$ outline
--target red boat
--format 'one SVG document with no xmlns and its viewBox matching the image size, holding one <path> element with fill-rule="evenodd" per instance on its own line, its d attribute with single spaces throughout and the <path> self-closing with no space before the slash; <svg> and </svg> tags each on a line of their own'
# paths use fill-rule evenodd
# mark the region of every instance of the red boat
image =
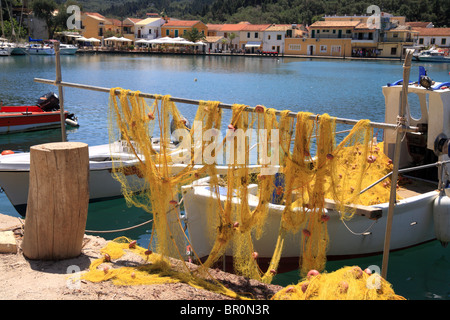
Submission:
<svg viewBox="0 0 450 320">
<path fill-rule="evenodd" d="M 41 97 L 36 105 L 32 106 L 4 106 L 0 105 L 0 134 L 15 132 L 40 130 L 52 128 L 57 128 L 61 126 L 61 114 L 59 108 L 59 99 L 54 93 L 50 93 Z M 77 120 L 74 115 L 66 111 L 64 113 L 65 119 L 65 123 L 72 126 L 78 126 Z"/>
</svg>

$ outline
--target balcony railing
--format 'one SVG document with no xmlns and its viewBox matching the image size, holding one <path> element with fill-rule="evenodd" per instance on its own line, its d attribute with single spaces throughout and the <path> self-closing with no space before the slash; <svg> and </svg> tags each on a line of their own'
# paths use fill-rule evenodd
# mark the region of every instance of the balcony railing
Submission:
<svg viewBox="0 0 450 320">
<path fill-rule="evenodd" d="M 394 37 L 387 37 L 383 38 L 380 38 L 379 42 L 414 42 L 413 38 L 409 37 L 408 38 Z"/>
<path fill-rule="evenodd" d="M 327 39 L 351 39 L 352 37 L 352 35 L 343 34 L 339 36 L 338 34 L 333 34 L 327 35 L 329 34 L 325 34 L 319 33 L 321 34 L 314 34 L 316 35 L 312 38 Z"/>
</svg>

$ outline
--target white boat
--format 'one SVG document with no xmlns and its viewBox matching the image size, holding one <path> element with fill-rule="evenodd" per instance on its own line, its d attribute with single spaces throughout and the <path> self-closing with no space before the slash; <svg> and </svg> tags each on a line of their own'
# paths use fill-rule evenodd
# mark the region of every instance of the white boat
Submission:
<svg viewBox="0 0 450 320">
<path fill-rule="evenodd" d="M 120 163 L 125 169 L 124 173 L 136 192 L 140 191 L 145 182 L 136 166 L 139 162 L 134 153 L 128 149 L 123 141 L 117 141 L 111 144 L 89 146 L 89 156 L 90 172 L 89 181 L 90 201 L 93 202 L 106 200 L 123 197 L 121 185 L 112 175 L 113 164 L 117 167 Z M 25 216 L 27 204 L 28 196 L 30 161 L 30 152 L 14 153 L 6 152 L 5 155 L 0 155 L 0 186 L 3 190 L 12 204 L 20 215 Z M 159 139 L 153 137 L 152 141 L 154 151 L 160 150 Z M 179 171 L 183 168 L 182 164 L 179 168 Z M 175 147 L 171 144 L 171 148 Z"/>
<path fill-rule="evenodd" d="M 4 38 L 0 38 L 0 56 L 10 56 L 13 49 L 9 43 Z"/>
<path fill-rule="evenodd" d="M 1 46 L 0 44 L 0 56 L 10 56 L 13 49 L 13 48 L 6 46 Z"/>
<path fill-rule="evenodd" d="M 78 47 L 74 45 L 66 44 L 62 44 L 61 42 L 60 47 L 60 54 L 63 55 L 73 55 L 78 51 Z"/>
<path fill-rule="evenodd" d="M 450 57 L 448 57 L 444 52 L 433 48 L 434 49 L 424 50 L 415 55 L 414 56 L 416 60 L 426 62 L 450 62 Z"/>
<path fill-rule="evenodd" d="M 40 44 L 31 44 L 27 46 L 27 53 L 31 55 L 55 55 L 55 52 L 53 47 L 48 45 Z"/>
<path fill-rule="evenodd" d="M 399 189 L 397 194 L 404 198 L 396 203 L 394 211 L 390 249 L 398 250 L 421 244 L 437 238 L 445 245 L 450 241 L 450 189 L 446 189 L 447 197 L 438 190 L 438 176 L 435 171 L 431 177 L 426 171 L 422 176 L 418 175 L 409 179 L 413 182 Z M 449 161 L 450 153 L 441 147 L 436 150 L 436 141 L 441 146 L 449 143 L 450 131 L 450 88 L 438 85 L 434 91 L 413 85 L 409 85 L 409 92 L 418 95 L 421 102 L 422 119 L 414 119 L 410 116 L 409 105 L 407 111 L 408 125 L 424 128 L 418 133 L 408 133 L 402 144 L 400 164 L 403 172 L 409 167 L 432 161 Z M 328 222 L 329 244 L 327 255 L 328 260 L 335 260 L 379 254 L 383 252 L 389 203 L 367 206 L 359 206 L 357 213 L 351 220 L 344 222 L 332 201 L 326 200 L 327 214 L 330 218 Z M 211 251 L 214 239 L 207 227 L 207 212 L 219 212 L 218 201 L 210 201 L 218 197 L 209 189 L 208 176 L 182 188 L 182 192 L 187 230 L 192 248 L 200 259 L 206 259 Z M 265 267 L 274 253 L 279 231 L 280 221 L 284 206 L 277 204 L 270 204 L 268 216 L 262 236 L 259 240 L 253 239 L 254 250 L 258 253 L 258 264 Z M 279 268 L 279 272 L 297 269 L 302 243 L 301 231 L 296 235 L 292 235 L 285 240 Z M 386 105 L 386 123 L 396 123 L 401 97 L 402 85 L 382 87 Z M 392 129 L 384 131 L 385 154 L 392 160 L 396 137 Z M 249 185 L 249 209 L 254 209 L 258 203 L 257 190 L 259 185 Z M 231 249 L 225 252 L 225 260 L 227 264 L 233 259 Z M 219 196 L 222 207 L 227 196 L 225 187 Z M 450 162 L 444 165 L 450 173 Z M 450 181 L 443 180 L 444 185 Z"/>
</svg>

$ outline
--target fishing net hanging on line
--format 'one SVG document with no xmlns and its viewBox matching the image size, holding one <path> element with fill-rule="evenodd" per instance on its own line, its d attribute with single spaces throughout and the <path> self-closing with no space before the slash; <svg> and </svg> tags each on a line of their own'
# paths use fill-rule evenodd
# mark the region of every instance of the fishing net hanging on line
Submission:
<svg viewBox="0 0 450 320">
<path fill-rule="evenodd" d="M 259 106 L 253 112 L 247 111 L 246 105 L 233 104 L 231 120 L 225 136 L 220 135 L 222 112 L 217 101 L 201 101 L 191 129 L 186 127 L 182 116 L 169 96 L 156 96 L 152 103 L 148 103 L 136 92 L 115 88 L 110 91 L 110 142 L 120 141 L 137 157 L 132 166 L 126 161 L 119 161 L 113 169 L 114 176 L 120 182 L 127 203 L 142 208 L 153 215 L 154 220 L 150 244 L 153 251 L 164 257 L 173 257 L 183 260 L 185 247 L 189 240 L 185 235 L 178 211 L 180 185 L 188 184 L 202 176 L 208 176 L 211 193 L 205 216 L 213 245 L 207 260 L 202 264 L 205 270 L 213 265 L 227 250 L 232 252 L 235 270 L 242 275 L 269 283 L 277 271 L 286 235 L 301 232 L 302 238 L 299 244 L 300 272 L 304 274 L 311 269 L 324 270 L 328 243 L 327 216 L 325 212 L 325 198 L 334 200 L 342 215 L 342 219 L 351 219 L 353 210 L 343 209 L 345 205 L 356 203 L 368 205 L 389 197 L 389 189 L 366 194 L 367 198 L 359 197 L 360 190 L 374 181 L 365 182 L 367 176 L 383 177 L 390 168 L 380 146 L 373 143 L 369 120 L 360 120 L 340 143 L 336 143 L 334 118 L 326 114 L 314 118 L 312 114 L 300 111 L 294 119 L 287 110 L 276 116 L 276 110 Z M 270 203 L 275 199 L 286 207 L 282 213 L 278 238 L 268 270 L 260 270 L 253 240 L 263 236 Z M 176 145 L 170 143 L 171 137 L 170 124 L 172 120 L 176 128 L 187 130 L 188 134 L 183 136 L 180 143 Z M 248 188 L 251 183 L 258 183 L 257 206 L 250 209 Z M 195 137 L 198 132 L 213 132 L 208 139 Z M 226 187 L 226 199 L 222 202 L 219 192 L 220 187 Z M 259 173 L 255 174 L 249 166 L 256 161 L 259 166 Z M 246 133 L 241 143 L 230 143 L 242 138 L 242 131 Z M 152 137 L 158 137 L 160 143 L 152 144 Z M 224 159 L 226 163 L 225 169 L 218 170 Z M 275 167 L 272 159 L 279 159 Z M 275 182 L 280 177 L 283 183 Z"/>
</svg>

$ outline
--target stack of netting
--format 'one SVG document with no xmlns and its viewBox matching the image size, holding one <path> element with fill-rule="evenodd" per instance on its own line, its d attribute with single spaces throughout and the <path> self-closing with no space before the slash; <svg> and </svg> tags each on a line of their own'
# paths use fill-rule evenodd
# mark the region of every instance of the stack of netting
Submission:
<svg viewBox="0 0 450 320">
<path fill-rule="evenodd" d="M 351 267 L 345 267 L 331 273 L 320 273 L 315 270 L 311 270 L 305 278 L 296 285 L 288 286 L 275 294 L 272 300 L 405 300 L 404 297 L 397 295 L 392 288 L 391 284 L 377 274 L 367 269 L 363 271 L 360 267 L 355 266 Z"/>
<path fill-rule="evenodd" d="M 149 105 L 136 93 L 116 88 L 111 90 L 110 137 L 112 141 L 120 140 L 125 141 L 138 158 L 137 172 L 145 179 L 145 184 L 137 196 L 132 181 L 123 173 L 121 162 L 114 170 L 116 179 L 122 183 L 124 195 L 128 203 L 140 207 L 153 214 L 154 221 L 151 238 L 151 249 L 163 257 L 168 256 L 183 259 L 184 250 L 189 241 L 185 234 L 177 211 L 179 187 L 206 175 L 210 177 L 210 190 L 217 195 L 209 201 L 218 201 L 221 178 L 218 172 L 218 164 L 222 163 L 222 150 L 227 150 L 225 183 L 228 198 L 216 213 L 205 207 L 210 232 L 214 240 L 214 245 L 203 267 L 211 267 L 224 253 L 227 248 L 233 248 L 234 269 L 242 275 L 270 283 L 277 270 L 283 247 L 286 234 L 302 232 L 302 240 L 299 244 L 301 274 L 305 275 L 310 269 L 324 270 L 328 244 L 327 217 L 324 213 L 325 197 L 334 200 L 342 213 L 342 219 L 350 219 L 354 213 L 342 209 L 349 204 L 371 204 L 385 202 L 389 197 L 389 190 L 385 186 L 359 196 L 360 192 L 367 184 L 364 179 L 382 177 L 392 168 L 380 146 L 373 143 L 372 130 L 368 120 L 360 120 L 340 143 L 335 142 L 335 119 L 326 114 L 314 118 L 312 114 L 300 111 L 294 119 L 287 110 L 277 116 L 275 110 L 259 106 L 253 109 L 243 105 L 233 105 L 231 118 L 225 137 L 220 134 L 222 113 L 219 102 L 201 101 L 192 128 L 187 128 L 182 116 L 169 96 L 159 96 Z M 285 208 L 281 220 L 277 244 L 268 269 L 264 271 L 259 268 L 253 246 L 253 234 L 257 238 L 263 235 L 269 205 L 275 190 Z M 259 204 L 252 211 L 248 204 L 248 186 L 251 182 L 249 165 L 252 140 L 258 143 L 257 161 L 261 168 L 257 176 Z M 176 128 L 188 132 L 177 146 L 170 146 L 170 124 L 171 120 Z M 278 160 L 277 171 L 284 176 L 284 185 L 275 184 L 272 161 L 275 156 Z M 238 139 L 239 130 L 246 132 L 243 144 L 226 145 L 229 139 Z M 154 150 L 150 141 L 153 136 L 160 137 L 161 147 L 159 151 Z M 209 133 L 208 139 L 195 137 L 198 132 Z M 197 156 L 208 154 L 206 158 Z"/>
</svg>

